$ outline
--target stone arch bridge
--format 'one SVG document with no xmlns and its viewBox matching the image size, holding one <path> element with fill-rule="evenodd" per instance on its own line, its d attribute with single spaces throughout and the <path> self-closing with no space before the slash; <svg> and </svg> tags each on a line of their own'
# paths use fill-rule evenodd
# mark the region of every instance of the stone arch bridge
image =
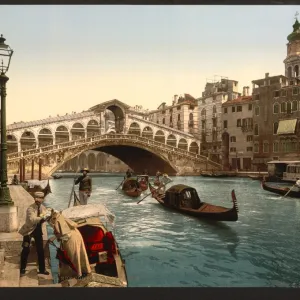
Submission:
<svg viewBox="0 0 300 300">
<path fill-rule="evenodd" d="M 131 167 L 136 172 L 142 172 L 146 168 L 152 175 L 158 170 L 171 174 L 183 174 L 190 171 L 211 169 L 218 170 L 222 168 L 220 164 L 214 162 L 199 154 L 200 148 L 200 141 L 190 134 L 148 120 L 147 115 L 136 111 L 127 105 L 117 100 L 105 102 L 93 107 L 86 112 L 69 114 L 64 116 L 50 117 L 46 119 L 30 122 L 23 122 L 11 124 L 7 126 L 8 156 L 8 169 L 16 172 L 21 158 L 25 159 L 30 165 L 29 161 L 43 159 L 43 173 L 50 175 L 60 168 L 64 163 L 88 150 L 96 150 L 108 153 L 118 158 Z M 109 110 L 111 114 L 107 115 Z"/>
</svg>

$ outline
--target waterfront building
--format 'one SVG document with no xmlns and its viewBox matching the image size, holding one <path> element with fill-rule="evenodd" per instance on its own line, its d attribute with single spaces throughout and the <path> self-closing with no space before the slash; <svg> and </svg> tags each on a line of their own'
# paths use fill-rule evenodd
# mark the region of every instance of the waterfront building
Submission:
<svg viewBox="0 0 300 300">
<path fill-rule="evenodd" d="M 201 155 L 204 155 L 221 164 L 222 158 L 222 135 L 223 131 L 222 116 L 222 104 L 237 98 L 240 94 L 238 92 L 238 81 L 228 79 L 227 77 L 220 77 L 219 80 L 215 80 L 206 83 L 205 89 L 198 101 L 199 127 L 199 137 L 201 140 Z"/>
<path fill-rule="evenodd" d="M 222 135 L 223 141 L 223 148 L 222 146 L 223 158 L 222 163 L 225 170 L 252 170 L 253 148 L 253 102 L 252 97 L 249 93 L 249 87 L 243 87 L 243 94 L 235 99 L 229 100 L 222 104 L 222 127 L 224 131 Z"/>
<path fill-rule="evenodd" d="M 254 149 L 253 158 L 253 162 L 256 170 L 267 170 L 267 162 L 271 160 L 299 160 L 300 146 L 300 125 L 299 121 L 300 115 L 300 79 L 299 75 L 300 57 L 300 25 L 297 19 L 293 26 L 293 32 L 287 37 L 288 41 L 287 46 L 287 55 L 284 61 L 285 67 L 285 75 L 271 76 L 266 72 L 264 79 L 253 80 L 253 110 L 254 138 L 253 145 Z"/>
</svg>

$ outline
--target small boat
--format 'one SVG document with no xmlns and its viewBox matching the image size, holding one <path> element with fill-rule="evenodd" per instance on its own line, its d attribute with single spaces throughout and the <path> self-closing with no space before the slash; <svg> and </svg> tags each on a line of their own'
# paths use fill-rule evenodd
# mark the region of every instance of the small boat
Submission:
<svg viewBox="0 0 300 300">
<path fill-rule="evenodd" d="M 267 183 L 263 180 L 261 183 L 262 188 L 267 191 L 280 195 L 286 195 L 287 193 L 287 197 L 300 198 L 300 191 L 294 190 L 298 188 L 293 189 L 292 187 L 283 186 L 273 185 L 265 184 Z"/>
<path fill-rule="evenodd" d="M 40 180 L 42 181 L 36 180 L 26 180 L 22 185 L 27 192 L 32 196 L 34 196 L 34 193 L 37 192 L 43 192 L 46 198 L 46 196 L 50 193 L 52 193 L 50 185 L 49 180 Z"/>
<path fill-rule="evenodd" d="M 264 175 L 248 175 L 248 179 L 249 178 L 253 180 L 261 180 L 259 181 L 263 180 L 264 176 Z"/>
<path fill-rule="evenodd" d="M 232 177 L 236 177 L 237 175 L 233 173 L 234 174 L 228 174 L 214 173 L 210 173 L 204 172 L 206 173 L 201 173 L 201 176 L 206 177 L 222 178 Z"/>
<path fill-rule="evenodd" d="M 148 175 L 137 175 L 137 179 L 139 186 L 142 191 L 144 191 L 148 189 L 149 177 Z"/>
<path fill-rule="evenodd" d="M 181 213 L 193 216 L 199 218 L 203 218 L 218 221 L 238 221 L 238 209 L 237 202 L 234 189 L 231 194 L 233 204 L 233 208 L 227 208 L 206 203 L 201 201 L 196 190 L 189 186 L 181 184 L 174 185 L 165 192 L 163 192 L 159 189 L 155 189 L 149 182 L 149 188 L 152 194 L 152 197 L 156 199 L 160 204 L 167 208 L 175 210 Z"/>
<path fill-rule="evenodd" d="M 53 177 L 53 179 L 59 179 L 63 178 L 63 176 L 59 174 L 55 174 L 51 177 Z"/>
<path fill-rule="evenodd" d="M 82 236 L 89 261 L 92 271 L 89 275 L 83 278 L 74 278 L 77 280 L 75 284 L 73 282 L 73 287 L 127 287 L 127 276 L 125 266 L 125 261 L 122 259 L 118 245 L 112 232 L 108 230 L 107 224 L 114 225 L 115 217 L 103 204 L 95 204 L 81 205 L 75 191 L 74 192 L 74 201 L 73 206 L 66 209 L 61 212 L 63 216 L 77 223 L 78 229 Z M 67 286 L 66 278 L 70 279 L 75 276 L 72 270 L 72 264 L 68 258 L 63 255 L 57 255 L 59 262 L 59 280 L 63 286 Z M 57 253 L 63 254 L 62 249 L 57 247 Z M 103 222 L 100 218 L 104 218 Z"/>
<path fill-rule="evenodd" d="M 141 195 L 142 191 L 142 190 L 139 185 L 139 183 L 137 180 L 137 179 L 131 177 L 126 179 L 125 179 L 124 183 L 123 181 L 122 189 L 127 196 L 134 197 L 138 197 Z"/>
</svg>

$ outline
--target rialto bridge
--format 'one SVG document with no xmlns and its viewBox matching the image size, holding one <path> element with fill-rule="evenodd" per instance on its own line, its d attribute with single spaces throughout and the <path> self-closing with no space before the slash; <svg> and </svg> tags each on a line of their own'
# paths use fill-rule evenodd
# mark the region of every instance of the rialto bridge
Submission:
<svg viewBox="0 0 300 300">
<path fill-rule="evenodd" d="M 147 120 L 147 114 L 136 111 L 128 105 L 117 100 L 111 100 L 95 106 L 84 112 L 68 114 L 36 121 L 15 123 L 7 126 L 8 166 L 9 173 L 14 173 L 18 171 L 20 159 L 24 160 L 29 168 L 34 160 L 37 164 L 42 158 L 43 164 L 43 173 L 50 175 L 63 166 L 70 160 L 78 160 L 78 167 L 87 166 L 87 160 L 80 160 L 80 154 L 90 150 L 102 151 L 116 157 L 132 168 L 136 172 L 142 172 L 146 168 L 150 174 L 154 174 L 157 170 L 170 174 L 183 173 L 198 170 L 212 169 L 219 170 L 223 167 L 219 164 L 214 162 L 199 154 L 200 148 L 200 141 L 190 134 Z M 95 164 L 99 164 L 96 157 Z"/>
</svg>

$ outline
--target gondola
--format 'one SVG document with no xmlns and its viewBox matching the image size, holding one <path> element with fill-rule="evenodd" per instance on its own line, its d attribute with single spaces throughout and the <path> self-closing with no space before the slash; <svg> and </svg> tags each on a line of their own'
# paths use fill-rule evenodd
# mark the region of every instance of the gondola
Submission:
<svg viewBox="0 0 300 300">
<path fill-rule="evenodd" d="M 59 179 L 63 178 L 63 176 L 58 174 L 56 174 L 52 176 L 54 180 L 55 179 Z"/>
<path fill-rule="evenodd" d="M 78 281 L 72 286 L 79 287 L 127 287 L 127 276 L 125 266 L 125 261 L 122 259 L 118 245 L 112 232 L 108 230 L 107 223 L 113 226 L 115 221 L 115 217 L 103 204 L 90 204 L 81 206 L 75 191 L 74 192 L 74 201 L 73 206 L 66 209 L 61 212 L 62 216 L 76 222 L 78 226 L 77 228 L 82 236 L 89 261 L 92 271 L 87 277 L 81 278 L 75 278 Z M 57 257 L 59 260 L 59 280 L 62 285 L 66 287 L 66 279 L 74 278 L 74 274 L 71 261 L 61 249 L 57 247 Z M 104 221 L 100 219 L 104 217 Z"/>
<path fill-rule="evenodd" d="M 201 176 L 206 177 L 220 178 L 235 177 L 236 177 L 236 174 L 226 174 L 210 173 L 201 173 Z"/>
<path fill-rule="evenodd" d="M 25 183 L 22 183 L 23 188 L 32 196 L 34 196 L 34 193 L 37 192 L 43 192 L 45 196 L 45 197 L 50 193 L 52 193 L 51 190 L 49 179 L 47 180 L 41 180 L 43 181 L 35 180 L 28 180 L 23 182 Z"/>
<path fill-rule="evenodd" d="M 227 208 L 206 203 L 201 201 L 195 189 L 189 186 L 181 184 L 174 185 L 164 192 L 160 191 L 160 189 L 155 189 L 149 182 L 149 188 L 152 194 L 152 197 L 156 199 L 160 204 L 167 208 L 175 210 L 181 213 L 190 215 L 199 218 L 203 218 L 218 221 L 238 221 L 238 209 L 237 202 L 234 190 L 232 190 L 231 195 L 233 204 L 233 208 Z"/>
<path fill-rule="evenodd" d="M 261 180 L 259 181 L 263 180 L 264 176 L 262 175 L 248 175 L 248 179 L 249 178 L 253 180 Z"/>
<path fill-rule="evenodd" d="M 137 179 L 139 186 L 142 191 L 144 191 L 148 189 L 149 177 L 148 175 L 137 175 Z"/>
<path fill-rule="evenodd" d="M 133 197 L 138 197 L 141 195 L 142 191 L 142 189 L 141 189 L 138 181 L 137 180 L 137 179 L 131 177 L 126 179 L 125 179 L 124 183 L 123 181 L 122 189 L 124 193 L 128 196 Z"/>
<path fill-rule="evenodd" d="M 287 197 L 300 198 L 300 191 L 293 190 L 293 188 L 290 192 L 290 189 L 293 187 L 279 186 L 272 185 L 274 186 L 272 186 L 268 184 L 263 180 L 261 183 L 262 188 L 267 191 L 280 195 L 286 195 Z"/>
</svg>

